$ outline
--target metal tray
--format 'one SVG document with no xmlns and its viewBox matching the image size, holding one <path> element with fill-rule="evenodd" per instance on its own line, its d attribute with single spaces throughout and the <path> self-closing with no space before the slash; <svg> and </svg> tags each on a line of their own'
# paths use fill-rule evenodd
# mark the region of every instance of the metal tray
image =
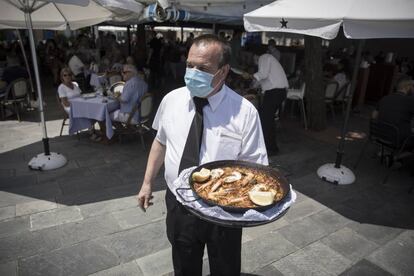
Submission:
<svg viewBox="0 0 414 276">
<path fill-rule="evenodd" d="M 255 163 L 245 161 L 233 160 L 222 160 L 203 164 L 194 169 L 191 173 L 189 180 L 189 187 L 193 190 L 194 194 L 198 196 L 193 184 L 192 176 L 194 172 L 198 172 L 203 168 L 212 169 L 226 167 L 242 167 L 255 169 L 263 172 L 275 179 L 279 182 L 281 187 L 283 191 L 283 197 L 278 201 L 266 206 L 259 206 L 251 208 L 238 207 L 221 205 L 209 200 L 199 197 L 202 200 L 209 205 L 214 206 L 219 206 L 225 210 L 231 212 L 239 213 L 243 213 L 249 209 L 253 209 L 257 211 L 264 211 L 274 206 L 284 199 L 287 195 L 290 189 L 288 181 L 282 173 L 277 169 L 263 165 Z"/>
</svg>

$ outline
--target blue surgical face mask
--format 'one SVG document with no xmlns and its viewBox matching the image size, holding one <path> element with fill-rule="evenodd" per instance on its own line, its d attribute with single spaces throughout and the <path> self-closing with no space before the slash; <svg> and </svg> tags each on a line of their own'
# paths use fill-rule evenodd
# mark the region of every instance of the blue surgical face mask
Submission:
<svg viewBox="0 0 414 276">
<path fill-rule="evenodd" d="M 208 96 L 214 89 L 211 85 L 213 79 L 215 75 L 192 68 L 186 68 L 186 73 L 184 78 L 186 85 L 189 90 L 192 97 L 197 97 L 204 98 Z"/>
</svg>

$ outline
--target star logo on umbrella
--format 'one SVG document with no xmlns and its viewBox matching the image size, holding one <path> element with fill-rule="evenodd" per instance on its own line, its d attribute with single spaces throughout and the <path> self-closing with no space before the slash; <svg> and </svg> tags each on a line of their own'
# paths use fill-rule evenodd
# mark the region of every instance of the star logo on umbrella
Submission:
<svg viewBox="0 0 414 276">
<path fill-rule="evenodd" d="M 282 21 L 278 21 L 281 23 L 281 28 L 287 28 L 287 25 L 288 21 L 287 21 L 283 18 L 282 17 Z"/>
</svg>

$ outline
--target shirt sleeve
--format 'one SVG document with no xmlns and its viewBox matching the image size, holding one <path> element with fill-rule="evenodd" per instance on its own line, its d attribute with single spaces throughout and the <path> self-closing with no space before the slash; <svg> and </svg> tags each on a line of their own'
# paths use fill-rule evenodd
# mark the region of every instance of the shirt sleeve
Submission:
<svg viewBox="0 0 414 276">
<path fill-rule="evenodd" d="M 263 55 L 259 57 L 258 64 L 258 73 L 257 71 L 254 75 L 254 78 L 258 81 L 268 78 L 270 70 L 270 63 L 268 59 Z"/>
<path fill-rule="evenodd" d="M 240 153 L 238 159 L 241 160 L 253 162 L 265 165 L 268 165 L 268 159 L 262 130 L 261 125 L 260 119 L 256 110 L 252 110 L 248 115 L 246 119 L 246 125 L 243 132 L 241 152 Z"/>
<path fill-rule="evenodd" d="M 67 97 L 67 93 L 66 93 L 65 89 L 62 84 L 58 87 L 58 92 L 59 98 L 62 98 Z"/>
<path fill-rule="evenodd" d="M 136 90 L 137 88 L 135 84 L 136 83 L 127 82 L 125 85 L 121 95 L 121 101 L 125 102 L 129 102 L 135 88 Z"/>
<path fill-rule="evenodd" d="M 166 145 L 166 140 L 167 142 L 165 127 L 163 123 L 163 119 L 165 104 L 165 96 L 161 103 L 154 118 L 152 126 L 153 129 L 157 130 L 157 133 L 155 139 L 157 139 L 161 144 Z"/>
</svg>

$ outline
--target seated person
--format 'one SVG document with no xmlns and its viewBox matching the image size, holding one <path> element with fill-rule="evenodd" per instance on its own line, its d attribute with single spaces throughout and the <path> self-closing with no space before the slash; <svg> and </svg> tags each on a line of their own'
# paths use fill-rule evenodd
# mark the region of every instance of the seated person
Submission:
<svg viewBox="0 0 414 276">
<path fill-rule="evenodd" d="M 120 122 L 127 122 L 130 114 L 133 111 L 134 107 L 138 105 L 142 96 L 147 92 L 148 88 L 147 84 L 142 78 L 138 76 L 138 71 L 134 65 L 125 64 L 122 71 L 123 79 L 125 83 L 122 93 L 123 94 L 117 95 L 117 97 L 120 103 L 120 109 L 117 110 L 110 114 L 112 120 Z M 135 112 L 131 121 L 133 123 L 139 122 L 139 111 Z"/>
<path fill-rule="evenodd" d="M 414 96 L 412 95 L 414 91 L 414 81 L 409 77 L 403 77 L 397 82 L 396 92 L 386 96 L 381 99 L 378 105 L 377 111 L 374 111 L 373 118 L 388 123 L 392 124 L 398 127 L 400 136 L 400 142 L 404 142 L 407 137 L 413 136 L 412 127 L 412 122 L 414 118 Z M 410 139 L 405 149 L 411 149 L 413 146 L 413 139 Z"/>
<path fill-rule="evenodd" d="M 60 100 L 61 103 L 65 111 L 69 114 L 70 110 L 70 104 L 69 99 L 79 96 L 80 96 L 81 92 L 81 91 L 77 83 L 73 81 L 73 76 L 71 70 L 67 67 L 62 69 L 61 70 L 60 75 L 61 83 L 58 88 L 58 93 Z"/>
<path fill-rule="evenodd" d="M 28 74 L 26 69 L 20 65 L 20 62 L 17 56 L 11 55 L 6 57 L 7 63 L 7 67 L 4 69 L 3 74 L 0 81 L 0 94 L 4 93 L 7 86 L 9 84 L 15 80 L 21 78 L 28 78 Z"/>
<path fill-rule="evenodd" d="M 336 74 L 332 77 L 332 80 L 337 82 L 338 84 L 338 91 L 340 91 L 348 81 L 348 79 L 345 71 L 345 67 L 341 62 L 340 64 L 339 62 L 338 67 Z"/>
</svg>

